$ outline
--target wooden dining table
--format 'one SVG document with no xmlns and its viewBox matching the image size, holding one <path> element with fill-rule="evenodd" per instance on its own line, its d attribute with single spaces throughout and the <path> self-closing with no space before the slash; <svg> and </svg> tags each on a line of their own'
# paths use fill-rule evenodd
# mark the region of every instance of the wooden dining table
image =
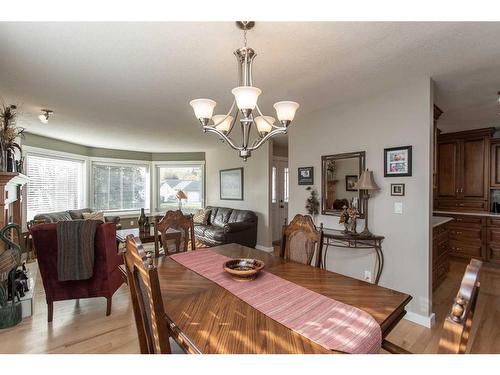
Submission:
<svg viewBox="0 0 500 375">
<path fill-rule="evenodd" d="M 239 354 L 254 353 L 262 354 L 285 353 L 293 354 L 310 353 L 332 353 L 330 351 L 263 314 L 222 287 L 185 267 L 168 257 L 161 257 L 154 260 L 157 267 L 162 297 L 167 319 L 172 329 L 174 338 L 185 342 L 190 352 L 197 353 Z M 290 261 L 266 252 L 235 244 L 228 244 L 211 248 L 210 250 L 233 258 L 254 258 L 265 262 L 265 271 L 336 300 L 356 307 L 369 313 L 380 325 L 384 338 L 406 313 L 405 307 L 411 299 L 409 295 L 360 280 L 324 270 Z"/>
</svg>

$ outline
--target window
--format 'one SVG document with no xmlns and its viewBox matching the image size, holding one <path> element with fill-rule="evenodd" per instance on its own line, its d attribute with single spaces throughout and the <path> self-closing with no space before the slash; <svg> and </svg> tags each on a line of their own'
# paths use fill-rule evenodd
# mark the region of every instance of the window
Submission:
<svg viewBox="0 0 500 375">
<path fill-rule="evenodd" d="M 284 202 L 287 203 L 288 203 L 289 199 L 289 171 L 288 167 L 285 167 L 284 170 Z"/>
<path fill-rule="evenodd" d="M 93 162 L 91 174 L 92 198 L 92 207 L 97 210 L 112 211 L 138 210 L 142 208 L 149 209 L 149 165 L 126 163 L 126 164 L 103 162 Z"/>
<path fill-rule="evenodd" d="M 172 208 L 177 208 L 179 203 L 176 198 L 176 194 L 180 189 L 187 195 L 187 199 L 182 201 L 183 209 L 192 210 L 201 208 L 204 204 L 204 164 L 200 163 L 192 164 L 179 164 L 167 164 L 157 165 L 156 170 L 158 195 L 157 193 L 157 209 L 162 210 Z"/>
<path fill-rule="evenodd" d="M 83 208 L 84 200 L 84 169 L 85 163 L 83 160 L 45 156 L 36 154 L 28 153 L 26 158 L 27 162 L 27 174 L 30 179 L 27 186 L 27 217 L 29 221 L 37 214 Z"/>
<path fill-rule="evenodd" d="M 273 166 L 272 169 L 272 182 L 271 180 L 272 188 L 272 203 L 276 203 L 277 201 L 277 188 L 276 184 L 277 180 L 277 174 L 276 176 L 277 170 L 275 166 Z"/>
</svg>

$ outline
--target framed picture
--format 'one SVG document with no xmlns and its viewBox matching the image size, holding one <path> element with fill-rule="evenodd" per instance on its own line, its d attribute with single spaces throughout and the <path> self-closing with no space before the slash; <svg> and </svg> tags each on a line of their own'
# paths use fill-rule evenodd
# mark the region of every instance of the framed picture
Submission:
<svg viewBox="0 0 500 375">
<path fill-rule="evenodd" d="M 405 194 L 405 184 L 397 183 L 399 184 L 391 184 L 391 196 L 404 196 Z"/>
<path fill-rule="evenodd" d="M 400 147 L 388 148 L 384 149 L 384 177 L 397 177 L 412 176 L 412 146 L 404 146 Z"/>
<path fill-rule="evenodd" d="M 243 168 L 234 168 L 232 169 L 220 170 L 220 200 L 244 200 L 243 191 L 243 186 L 244 181 L 243 176 Z"/>
<path fill-rule="evenodd" d="M 355 187 L 358 181 L 358 176 L 356 175 L 346 175 L 345 178 L 345 185 L 346 191 L 358 191 Z"/>
<path fill-rule="evenodd" d="M 314 180 L 313 167 L 299 167 L 298 170 L 298 184 L 301 185 L 312 185 L 314 184 Z"/>
</svg>

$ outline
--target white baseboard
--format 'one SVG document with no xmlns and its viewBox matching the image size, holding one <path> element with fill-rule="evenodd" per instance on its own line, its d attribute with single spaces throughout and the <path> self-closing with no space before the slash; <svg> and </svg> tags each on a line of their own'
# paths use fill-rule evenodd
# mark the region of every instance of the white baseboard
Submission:
<svg viewBox="0 0 500 375">
<path fill-rule="evenodd" d="M 433 313 L 429 316 L 425 316 L 408 311 L 404 317 L 407 320 L 425 327 L 430 328 L 434 325 L 435 321 L 435 314 Z"/>
<path fill-rule="evenodd" d="M 274 248 L 272 247 L 268 247 L 260 245 L 256 245 L 256 247 L 255 248 L 259 250 L 265 251 L 270 253 L 274 251 Z"/>
</svg>

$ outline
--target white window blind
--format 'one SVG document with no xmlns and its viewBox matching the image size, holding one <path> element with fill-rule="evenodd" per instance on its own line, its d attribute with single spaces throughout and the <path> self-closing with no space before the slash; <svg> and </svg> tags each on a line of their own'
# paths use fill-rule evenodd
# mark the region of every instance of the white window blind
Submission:
<svg viewBox="0 0 500 375">
<path fill-rule="evenodd" d="M 114 211 L 137 210 L 143 208 L 149 209 L 149 169 L 148 165 L 133 164 L 120 164 L 101 162 L 92 162 L 92 177 L 91 181 L 93 194 L 93 208 L 106 211 Z"/>
<path fill-rule="evenodd" d="M 29 221 L 37 214 L 83 208 L 84 192 L 84 161 L 82 160 L 51 157 L 28 153 L 27 158 L 27 174 L 29 178 L 27 193 L 27 217 Z"/>
<path fill-rule="evenodd" d="M 179 201 L 176 198 L 176 194 L 180 189 L 187 195 L 188 199 L 182 201 L 183 210 L 192 210 L 201 208 L 204 203 L 204 164 L 170 164 L 168 165 L 159 165 L 156 169 L 158 185 L 157 187 L 158 191 L 157 197 L 158 209 L 162 210 L 167 209 L 177 209 Z"/>
</svg>

